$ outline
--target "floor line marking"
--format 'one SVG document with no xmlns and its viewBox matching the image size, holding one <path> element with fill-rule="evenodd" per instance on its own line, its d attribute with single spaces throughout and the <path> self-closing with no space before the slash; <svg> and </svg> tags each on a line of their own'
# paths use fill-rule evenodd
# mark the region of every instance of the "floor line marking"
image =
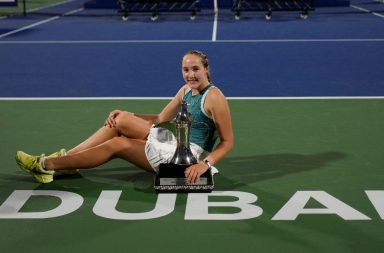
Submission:
<svg viewBox="0 0 384 253">
<path fill-rule="evenodd" d="M 49 101 L 54 100 L 52 101 L 63 100 L 81 100 L 79 101 L 88 100 L 169 100 L 174 97 L 0 97 L 0 101 Z M 384 96 L 309 96 L 311 97 L 305 97 L 227 97 L 228 100 L 367 100 L 380 99 L 384 99 Z"/>
<path fill-rule="evenodd" d="M 30 40 L 26 41 L 21 39 L 20 41 L 0 41 L 0 44 L 118 44 L 141 43 L 212 43 L 212 40 L 44 40 Z M 218 43 L 296 43 L 319 43 L 342 42 L 350 43 L 357 42 L 384 42 L 384 38 L 372 38 L 370 39 L 271 39 L 249 40 L 217 40 L 213 42 Z M 0 36 L 4 36 L 5 38 L 6 33 Z M 10 32 L 10 33 L 14 32 L 17 30 Z"/>
<path fill-rule="evenodd" d="M 218 18 L 218 7 L 217 0 L 214 0 L 214 20 L 213 25 L 212 40 L 214 43 L 217 39 L 217 34 Z"/>
<path fill-rule="evenodd" d="M 369 10 L 355 5 L 350 5 L 350 7 L 354 8 L 363 12 L 369 13 L 379 17 L 384 18 L 384 15 L 378 13 L 374 11 Z"/>
<path fill-rule="evenodd" d="M 16 33 L 27 30 L 34 27 L 50 22 L 59 18 L 59 16 L 55 16 L 50 18 L 31 24 L 32 25 L 25 26 L 21 28 L 8 32 L 0 35 L 0 38 L 3 38 Z"/>
<path fill-rule="evenodd" d="M 26 11 L 27 14 L 46 9 L 53 7 L 54 7 L 65 4 L 76 1 L 77 0 L 66 0 L 64 1 L 40 7 L 37 7 L 33 9 L 27 10 Z M 6 15 L 0 16 L 0 19 L 3 19 L 8 18 L 8 14 L 4 14 Z"/>
<path fill-rule="evenodd" d="M 34 27 L 50 22 L 55 20 L 61 17 L 62 16 L 57 15 L 56 16 L 40 21 L 20 28 L 6 33 L 0 35 L 0 39 L 16 33 L 27 30 Z M 67 12 L 62 15 L 65 16 L 66 16 L 74 14 L 83 10 L 85 9 L 83 8 L 78 8 L 80 9 L 75 9 Z"/>
<path fill-rule="evenodd" d="M 78 1 L 76 0 L 67 0 L 60 2 L 51 4 L 46 6 L 40 7 L 35 8 L 28 11 L 26 12 L 28 13 L 32 13 L 38 11 L 47 9 L 52 7 L 56 7 L 57 6 L 66 4 L 71 2 Z"/>
</svg>

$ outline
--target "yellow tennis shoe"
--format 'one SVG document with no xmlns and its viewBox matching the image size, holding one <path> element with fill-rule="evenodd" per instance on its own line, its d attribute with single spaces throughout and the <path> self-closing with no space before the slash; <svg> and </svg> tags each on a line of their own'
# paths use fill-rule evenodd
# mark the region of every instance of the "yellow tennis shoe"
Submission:
<svg viewBox="0 0 384 253">
<path fill-rule="evenodd" d="M 15 156 L 16 161 L 20 167 L 22 169 L 33 176 L 37 182 L 42 183 L 49 183 L 53 181 L 53 176 L 55 172 L 53 171 L 44 170 L 41 164 L 41 160 L 45 158 L 45 155 L 43 154 L 40 156 L 33 156 L 21 151 L 17 151 L 16 154 L 16 158 Z"/>
<path fill-rule="evenodd" d="M 65 149 L 62 149 L 58 151 L 53 153 L 46 157 L 45 154 L 38 156 L 33 156 L 21 151 L 17 151 L 16 156 L 16 161 L 20 167 L 25 171 L 33 176 L 37 182 L 42 183 L 49 183 L 53 181 L 53 176 L 56 171 L 49 171 L 44 169 L 41 164 L 41 160 L 45 158 L 45 159 L 50 158 L 55 158 L 63 156 L 67 153 Z M 73 170 L 59 170 L 58 172 L 62 173 L 66 175 L 75 175 L 80 171 L 77 169 Z"/>
</svg>

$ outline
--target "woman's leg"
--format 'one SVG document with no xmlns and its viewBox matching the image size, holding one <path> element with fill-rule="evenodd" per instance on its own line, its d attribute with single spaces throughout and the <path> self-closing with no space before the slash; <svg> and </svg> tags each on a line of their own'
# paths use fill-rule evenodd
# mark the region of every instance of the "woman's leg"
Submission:
<svg viewBox="0 0 384 253">
<path fill-rule="evenodd" d="M 88 149 L 72 154 L 68 154 L 67 156 L 55 158 L 49 158 L 44 161 L 46 171 L 47 170 L 54 170 L 83 169 L 92 168 L 103 164 L 115 158 L 122 158 L 148 171 L 153 172 L 153 170 L 148 161 L 145 154 L 145 140 L 132 139 L 124 137 L 115 137 L 103 143 Z"/>
<path fill-rule="evenodd" d="M 83 151 L 101 144 L 113 138 L 121 135 L 125 136 L 129 138 L 146 140 L 145 139 L 149 133 L 151 126 L 149 122 L 137 117 L 130 113 L 122 112 L 116 118 L 116 128 L 111 128 L 107 126 L 104 126 L 97 131 L 91 136 L 83 142 L 78 145 L 67 152 L 67 155 L 75 154 L 79 152 Z"/>
<path fill-rule="evenodd" d="M 98 145 L 108 140 L 118 136 L 118 131 L 117 133 L 116 129 L 112 129 L 107 127 L 102 127 L 99 129 L 92 135 L 87 139 L 75 147 L 67 151 L 67 155 L 74 154 Z"/>
</svg>

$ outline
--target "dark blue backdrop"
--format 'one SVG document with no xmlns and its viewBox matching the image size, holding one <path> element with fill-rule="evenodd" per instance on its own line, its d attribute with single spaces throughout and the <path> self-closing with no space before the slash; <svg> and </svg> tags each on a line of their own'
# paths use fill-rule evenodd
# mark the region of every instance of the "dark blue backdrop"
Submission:
<svg viewBox="0 0 384 253">
<path fill-rule="evenodd" d="M 313 0 L 314 5 L 317 6 L 344 6 L 349 5 L 350 1 L 351 0 Z M 217 0 L 219 8 L 231 8 L 233 3 L 233 0 Z M 201 6 L 207 8 L 212 8 L 213 6 L 213 0 L 201 0 L 200 3 Z"/>
<path fill-rule="evenodd" d="M 337 15 L 329 8 L 316 10 L 307 20 L 303 20 L 293 13 L 277 13 L 269 22 L 260 15 L 245 16 L 237 22 L 231 13 L 220 12 L 216 23 L 213 15 L 199 16 L 193 22 L 186 16 L 161 16 L 158 21 L 152 22 L 145 16 L 133 17 L 125 23 L 117 16 L 96 17 L 84 15 L 49 17 L 42 15 L 2 19 L 0 33 L 0 97 L 77 97 L 82 96 L 143 97 L 171 97 L 183 83 L 180 66 L 181 58 L 186 51 L 196 49 L 204 51 L 210 59 L 213 80 L 228 96 L 247 97 L 320 96 L 384 96 L 384 74 L 382 70 L 384 55 L 384 18 L 363 12 L 350 12 L 350 7 L 337 7 L 347 9 L 345 14 Z M 71 2 L 71 10 L 78 10 L 79 6 Z M 217 27 L 215 41 L 213 41 L 214 23 Z M 7 31 L 17 31 L 13 34 L 2 37 Z"/>
<path fill-rule="evenodd" d="M 117 7 L 116 0 L 89 0 L 91 1 L 87 2 L 86 7 L 93 8 L 115 8 Z M 350 0 L 313 0 L 314 5 L 317 6 L 348 6 L 350 2 Z M 219 9 L 220 8 L 232 8 L 233 2 L 233 0 L 219 0 L 217 1 Z M 203 8 L 213 8 L 214 6 L 214 0 L 200 0 L 200 7 Z"/>
</svg>

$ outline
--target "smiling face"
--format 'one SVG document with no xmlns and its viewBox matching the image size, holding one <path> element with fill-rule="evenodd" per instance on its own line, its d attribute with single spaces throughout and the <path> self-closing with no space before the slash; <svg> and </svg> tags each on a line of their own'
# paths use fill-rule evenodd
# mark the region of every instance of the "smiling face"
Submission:
<svg viewBox="0 0 384 253">
<path fill-rule="evenodd" d="M 202 58 L 200 56 L 193 54 L 187 54 L 183 57 L 182 64 L 182 69 L 183 77 L 186 83 L 190 88 L 195 89 L 200 91 L 201 90 L 205 88 L 209 83 L 208 77 L 209 73 L 209 68 L 204 66 L 202 62 Z"/>
</svg>

